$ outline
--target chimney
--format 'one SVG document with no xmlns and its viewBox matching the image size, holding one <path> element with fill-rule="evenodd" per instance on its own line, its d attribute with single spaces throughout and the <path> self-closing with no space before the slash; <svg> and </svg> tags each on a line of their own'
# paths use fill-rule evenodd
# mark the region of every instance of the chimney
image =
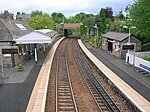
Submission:
<svg viewBox="0 0 150 112">
<path fill-rule="evenodd" d="M 8 10 L 5 10 L 4 13 L 4 17 L 9 20 L 14 20 L 14 16 L 13 18 L 14 14 L 8 12 Z"/>
</svg>

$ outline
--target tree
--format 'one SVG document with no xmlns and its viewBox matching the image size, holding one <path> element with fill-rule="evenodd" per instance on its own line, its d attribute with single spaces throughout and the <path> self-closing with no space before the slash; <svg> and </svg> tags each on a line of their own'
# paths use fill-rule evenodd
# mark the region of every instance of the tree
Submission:
<svg viewBox="0 0 150 112">
<path fill-rule="evenodd" d="M 119 13 L 115 18 L 116 20 L 120 20 L 121 21 L 125 20 L 125 16 L 124 16 L 122 11 L 123 10 L 119 11 Z"/>
<path fill-rule="evenodd" d="M 34 29 L 45 29 L 46 28 L 53 29 L 53 26 L 54 22 L 52 18 L 50 16 L 46 15 L 37 15 L 35 16 L 30 18 L 29 21 L 29 25 Z"/>
<path fill-rule="evenodd" d="M 116 18 L 113 23 L 112 23 L 110 27 L 110 31 L 121 32 L 122 32 L 123 28 L 123 26 L 127 25 L 126 24 L 125 21 L 120 20 L 116 20 Z M 127 30 L 127 32 L 128 32 L 128 31 Z"/>
<path fill-rule="evenodd" d="M 130 15 L 132 20 L 131 21 L 132 25 L 136 26 L 136 28 L 134 32 L 137 37 L 139 37 L 140 41 L 141 39 L 143 43 L 149 42 L 150 40 L 150 26 L 149 28 L 150 22 L 150 4 L 149 0 L 136 0 L 134 4 L 132 5 L 131 6 L 130 11 L 129 9 Z"/>
<path fill-rule="evenodd" d="M 106 18 L 110 18 L 113 22 L 114 20 L 113 12 L 111 7 L 105 7 L 107 8 L 103 10 L 105 10 L 105 14 Z"/>
<path fill-rule="evenodd" d="M 105 21 L 106 21 L 105 10 L 103 8 L 99 11 L 101 12 L 96 16 L 95 23 L 95 25 L 96 23 L 99 29 L 100 34 L 101 33 L 105 33 L 106 26 Z"/>
<path fill-rule="evenodd" d="M 43 15 L 42 11 L 36 10 L 37 11 L 32 11 L 31 13 L 31 17 L 33 17 L 37 15 L 41 15 L 42 16 Z"/>
<path fill-rule="evenodd" d="M 61 13 L 53 12 L 51 15 L 53 19 L 56 24 L 60 24 L 60 23 L 68 21 L 67 20 L 67 18 Z"/>
</svg>

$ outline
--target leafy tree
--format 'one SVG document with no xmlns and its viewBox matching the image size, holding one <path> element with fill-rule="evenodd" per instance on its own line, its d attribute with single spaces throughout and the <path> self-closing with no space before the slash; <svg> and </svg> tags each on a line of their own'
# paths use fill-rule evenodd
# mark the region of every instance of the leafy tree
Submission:
<svg viewBox="0 0 150 112">
<path fill-rule="evenodd" d="M 114 20 L 113 12 L 111 7 L 105 7 L 107 8 L 103 10 L 105 10 L 105 14 L 106 18 L 110 18 L 113 22 Z"/>
<path fill-rule="evenodd" d="M 99 29 L 100 34 L 101 33 L 105 33 L 106 25 L 105 23 L 106 19 L 105 13 L 105 9 L 102 8 L 100 11 L 100 12 L 96 17 L 95 23 L 96 23 Z"/>
<path fill-rule="evenodd" d="M 86 32 L 88 29 L 88 34 L 90 34 L 90 33 L 93 28 L 95 22 L 95 18 L 96 16 L 92 14 L 87 14 L 83 21 L 82 22 L 84 25 L 88 27 L 87 29 L 86 27 Z"/>
<path fill-rule="evenodd" d="M 124 16 L 122 11 L 119 11 L 119 14 L 114 18 L 117 20 L 122 20 L 120 21 L 125 20 L 125 16 Z"/>
<path fill-rule="evenodd" d="M 110 27 L 110 31 L 123 32 L 123 26 L 125 25 L 129 26 L 126 24 L 125 23 L 124 19 L 125 21 L 125 17 L 122 12 L 123 11 L 119 11 L 119 14 L 114 17 L 114 22 L 111 23 Z"/>
<path fill-rule="evenodd" d="M 32 11 L 31 13 L 31 17 L 33 17 L 37 15 L 41 15 L 42 16 L 43 15 L 42 11 L 36 10 L 37 11 Z"/>
<path fill-rule="evenodd" d="M 87 14 L 83 12 L 79 12 L 81 13 L 75 15 L 75 16 L 70 17 L 68 20 L 68 22 L 75 23 L 82 23 L 84 19 L 85 19 L 87 18 Z"/>
<path fill-rule="evenodd" d="M 73 17 L 69 17 L 68 20 L 69 23 L 81 23 L 80 19 L 76 16 L 71 16 Z"/>
<path fill-rule="evenodd" d="M 50 16 L 46 15 L 37 15 L 35 16 L 30 18 L 29 21 L 29 25 L 34 29 L 42 29 L 46 28 L 53 29 L 53 26 L 54 22 L 52 18 Z"/>
<path fill-rule="evenodd" d="M 63 22 L 67 22 L 67 18 L 61 13 L 53 12 L 51 15 L 56 24 L 59 24 Z"/>
<path fill-rule="evenodd" d="M 130 15 L 129 12 L 130 14 L 129 10 L 131 9 L 131 5 L 130 4 L 126 6 L 125 11 L 126 15 L 125 16 L 125 20 L 130 19 Z"/>
<path fill-rule="evenodd" d="M 111 24 L 110 29 L 110 31 L 122 32 L 123 30 L 123 26 L 127 25 L 126 24 L 125 21 L 119 20 L 113 20 L 115 21 Z M 127 32 L 128 32 L 128 31 L 127 30 Z"/>
<path fill-rule="evenodd" d="M 95 15 L 91 14 L 87 14 L 82 12 L 78 14 L 77 14 L 74 16 L 68 18 L 68 22 L 71 23 L 81 23 L 82 24 L 80 29 L 80 33 L 83 35 L 87 33 L 87 29 L 90 35 L 90 32 L 94 25 L 95 19 Z M 75 29 L 71 30 L 74 32 L 78 30 L 73 30 Z M 86 26 L 89 28 L 84 27 Z"/>
<path fill-rule="evenodd" d="M 143 43 L 149 42 L 150 40 L 150 26 L 149 28 L 150 22 L 150 4 L 149 0 L 135 0 L 135 3 L 133 5 L 132 4 L 130 9 L 129 12 L 130 10 L 130 15 L 132 20 L 131 22 L 135 27 L 136 25 L 136 28 L 134 32 L 137 37 L 139 37 L 140 41 L 141 39 Z"/>
</svg>

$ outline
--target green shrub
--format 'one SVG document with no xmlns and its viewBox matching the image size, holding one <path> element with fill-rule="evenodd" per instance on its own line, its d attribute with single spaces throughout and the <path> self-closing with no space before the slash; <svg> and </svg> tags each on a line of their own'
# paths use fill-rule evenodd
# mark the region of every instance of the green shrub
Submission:
<svg viewBox="0 0 150 112">
<path fill-rule="evenodd" d="M 148 56 L 142 56 L 141 58 L 145 60 L 150 62 L 150 55 Z"/>
<path fill-rule="evenodd" d="M 23 65 L 21 64 L 22 63 L 18 64 L 17 68 L 19 69 L 23 69 Z"/>
</svg>

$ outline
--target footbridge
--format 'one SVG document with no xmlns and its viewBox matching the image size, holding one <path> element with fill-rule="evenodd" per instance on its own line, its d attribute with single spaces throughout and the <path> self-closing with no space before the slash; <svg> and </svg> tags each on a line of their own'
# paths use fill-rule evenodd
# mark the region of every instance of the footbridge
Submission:
<svg viewBox="0 0 150 112">
<path fill-rule="evenodd" d="M 64 36 L 67 37 L 68 35 L 68 30 L 71 29 L 75 29 L 80 28 L 81 24 L 79 23 L 61 23 L 60 25 L 60 29 L 61 29 Z"/>
</svg>

